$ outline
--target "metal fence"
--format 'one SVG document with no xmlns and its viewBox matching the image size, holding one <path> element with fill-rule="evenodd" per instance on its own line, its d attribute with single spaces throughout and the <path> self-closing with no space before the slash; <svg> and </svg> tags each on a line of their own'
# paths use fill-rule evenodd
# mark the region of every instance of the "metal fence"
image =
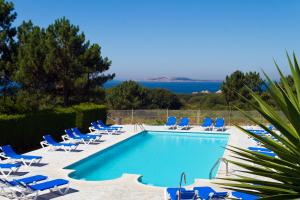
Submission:
<svg viewBox="0 0 300 200">
<path fill-rule="evenodd" d="M 168 116 L 176 116 L 178 119 L 182 117 L 188 117 L 190 120 L 190 124 L 194 125 L 198 125 L 202 123 L 204 117 L 209 117 L 213 118 L 219 117 L 223 117 L 227 126 L 236 124 L 241 125 L 254 125 L 254 123 L 248 119 L 244 114 L 239 111 L 233 110 L 169 110 L 165 110 L 159 109 L 161 110 L 109 110 L 108 115 L 108 123 L 114 123 L 118 122 L 124 124 L 129 124 L 142 123 L 152 125 L 160 125 L 165 123 Z M 256 111 L 246 111 L 247 114 L 263 123 L 269 123 Z"/>
</svg>

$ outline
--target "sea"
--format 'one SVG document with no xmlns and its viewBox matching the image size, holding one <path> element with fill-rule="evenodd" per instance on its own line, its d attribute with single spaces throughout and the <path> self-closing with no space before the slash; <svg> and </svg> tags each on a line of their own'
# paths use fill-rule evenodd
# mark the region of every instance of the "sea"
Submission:
<svg viewBox="0 0 300 200">
<path fill-rule="evenodd" d="M 223 81 L 216 81 L 186 82 L 155 82 L 141 81 L 137 81 L 139 84 L 147 88 L 160 88 L 165 89 L 177 94 L 192 94 L 193 92 L 197 92 L 206 91 L 206 90 L 211 93 L 215 93 L 216 91 L 220 90 L 222 82 Z M 118 85 L 122 83 L 124 81 L 115 80 L 111 80 L 113 81 L 109 81 L 103 85 L 106 88 L 110 88 Z"/>
</svg>

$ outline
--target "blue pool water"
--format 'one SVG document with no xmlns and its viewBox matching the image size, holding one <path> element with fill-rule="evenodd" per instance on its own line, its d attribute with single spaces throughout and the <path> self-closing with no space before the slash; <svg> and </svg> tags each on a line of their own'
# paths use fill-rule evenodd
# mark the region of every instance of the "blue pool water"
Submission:
<svg viewBox="0 0 300 200">
<path fill-rule="evenodd" d="M 228 135 L 215 134 L 193 133 L 156 132 L 155 132 L 144 132 L 135 136 L 105 150 L 97 153 L 66 168 L 76 170 L 68 176 L 76 179 L 91 180 L 108 180 L 121 177 L 123 173 L 138 174 L 144 175 L 140 181 L 145 184 L 160 186 L 178 186 L 178 184 L 181 172 L 185 172 L 187 176 L 187 184 L 193 183 L 195 178 L 208 178 L 210 170 L 218 158 L 222 156 L 228 139 Z"/>
</svg>

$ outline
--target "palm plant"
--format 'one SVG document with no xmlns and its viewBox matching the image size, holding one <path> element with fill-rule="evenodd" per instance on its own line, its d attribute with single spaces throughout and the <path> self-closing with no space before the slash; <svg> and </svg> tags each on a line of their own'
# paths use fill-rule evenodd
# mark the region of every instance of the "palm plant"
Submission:
<svg viewBox="0 0 300 200">
<path fill-rule="evenodd" d="M 246 117 L 266 131 L 270 133 L 270 137 L 263 136 L 252 133 L 239 126 L 236 126 L 251 137 L 256 139 L 267 148 L 273 151 L 277 156 L 273 157 L 241 148 L 230 146 L 228 148 L 234 155 L 235 160 L 228 161 L 240 167 L 240 174 L 233 178 L 224 178 L 225 182 L 221 183 L 224 188 L 230 189 L 260 196 L 261 199 L 293 199 L 300 198 L 300 70 L 296 56 L 293 53 L 293 61 L 287 53 L 288 62 L 294 82 L 294 88 L 291 87 L 275 61 L 275 64 L 281 78 L 281 84 L 272 81 L 265 73 L 268 90 L 271 97 L 277 105 L 277 109 L 270 105 L 253 92 L 251 94 L 255 101 L 252 105 L 262 116 L 278 130 L 281 134 L 276 133 L 275 131 L 271 130 L 261 122 L 253 118 L 245 112 L 241 111 Z M 278 107 L 281 113 L 278 112 Z"/>
</svg>

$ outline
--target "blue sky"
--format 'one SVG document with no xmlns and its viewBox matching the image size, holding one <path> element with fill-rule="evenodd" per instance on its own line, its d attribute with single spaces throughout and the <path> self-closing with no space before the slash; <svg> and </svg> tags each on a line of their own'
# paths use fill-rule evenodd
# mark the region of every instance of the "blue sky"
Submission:
<svg viewBox="0 0 300 200">
<path fill-rule="evenodd" d="M 15 24 L 19 25 L 22 21 L 31 19 L 34 24 L 46 27 L 56 19 L 64 16 L 71 20 L 72 24 L 78 25 L 90 41 L 101 45 L 103 55 L 109 57 L 112 61 L 111 72 L 117 73 L 117 79 L 141 79 L 159 76 L 182 76 L 200 79 L 222 79 L 227 75 L 238 69 L 244 71 L 255 70 L 261 72 L 262 68 L 273 78 L 278 78 L 273 62 L 273 57 L 287 74 L 288 70 L 285 54 L 285 50 L 294 51 L 300 55 L 300 1 L 296 0 L 182 0 L 88 0 L 81 1 L 71 0 L 13 0 L 18 16 Z"/>
</svg>

